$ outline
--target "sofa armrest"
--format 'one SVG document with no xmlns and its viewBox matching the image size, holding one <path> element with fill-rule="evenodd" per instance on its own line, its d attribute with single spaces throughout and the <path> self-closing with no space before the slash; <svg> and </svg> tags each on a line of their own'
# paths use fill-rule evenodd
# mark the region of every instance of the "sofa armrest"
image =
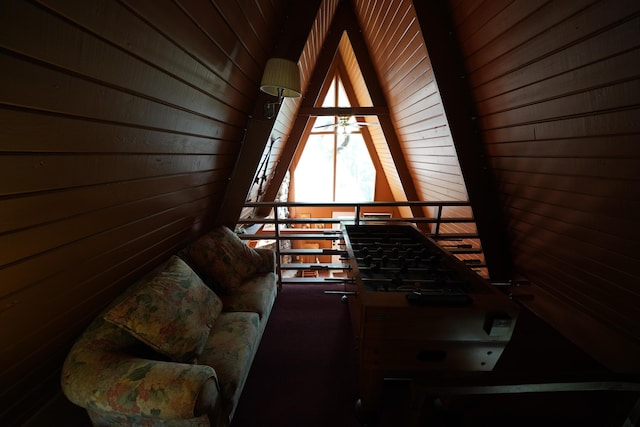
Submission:
<svg viewBox="0 0 640 427">
<path fill-rule="evenodd" d="M 95 348 L 72 350 L 64 364 L 62 375 L 62 388 L 67 398 L 75 404 L 85 408 L 128 415 L 145 416 L 167 419 L 188 419 L 212 412 L 222 399 L 218 399 L 219 389 L 215 370 L 209 366 L 136 358 L 123 353 L 101 351 Z"/>
<path fill-rule="evenodd" d="M 210 377 L 203 385 L 197 399 L 194 412 L 195 417 L 206 414 L 208 417 L 211 424 L 212 425 L 223 427 L 228 426 L 229 420 L 226 409 L 224 406 L 224 401 L 220 396 L 220 392 L 217 380 L 215 377 Z"/>
<path fill-rule="evenodd" d="M 257 269 L 257 273 L 264 273 L 275 272 L 276 267 L 275 252 L 274 250 L 265 248 L 257 248 L 253 250 L 255 250 L 260 256 L 262 260 L 261 265 Z"/>
</svg>

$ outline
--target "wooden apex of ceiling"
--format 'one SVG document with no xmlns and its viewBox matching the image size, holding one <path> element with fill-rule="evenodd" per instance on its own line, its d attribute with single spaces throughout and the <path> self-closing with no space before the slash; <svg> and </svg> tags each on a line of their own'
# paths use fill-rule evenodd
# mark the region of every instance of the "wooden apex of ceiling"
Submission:
<svg viewBox="0 0 640 427">
<path fill-rule="evenodd" d="M 298 112 L 298 116 L 304 116 L 308 117 L 315 116 L 372 116 L 389 115 L 389 111 L 387 107 L 301 107 Z"/>
</svg>

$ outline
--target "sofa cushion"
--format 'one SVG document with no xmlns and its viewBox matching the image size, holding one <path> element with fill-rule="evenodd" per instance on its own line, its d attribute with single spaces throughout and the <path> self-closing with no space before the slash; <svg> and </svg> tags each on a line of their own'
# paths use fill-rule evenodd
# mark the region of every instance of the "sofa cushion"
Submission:
<svg viewBox="0 0 640 427">
<path fill-rule="evenodd" d="M 124 329 L 160 353 L 178 362 L 192 362 L 201 352 L 209 335 L 210 330 L 222 310 L 222 301 L 212 290 L 208 288 L 191 268 L 178 257 L 172 256 L 166 267 L 150 280 L 108 311 L 104 316 L 105 320 Z"/>
<path fill-rule="evenodd" d="M 224 311 L 235 311 L 254 312 L 258 314 L 262 320 L 265 314 L 269 312 L 275 300 L 277 292 L 276 278 L 274 272 L 254 275 L 243 283 L 241 291 L 226 295 L 221 296 Z"/>
<path fill-rule="evenodd" d="M 276 261 L 275 256 L 275 250 L 266 248 L 257 248 L 253 250 L 255 250 L 257 254 L 261 257 L 262 261 L 257 269 L 257 273 L 262 273 L 275 272 Z"/>
<path fill-rule="evenodd" d="M 235 233 L 225 226 L 219 226 L 209 232 L 187 247 L 181 254 L 190 265 L 207 280 L 212 280 L 225 292 L 231 292 L 240 287 L 243 281 L 255 274 L 264 263 L 263 257 L 252 248 L 248 247 Z"/>
<path fill-rule="evenodd" d="M 252 363 L 255 352 L 260 340 L 259 316 L 255 313 L 245 312 L 223 312 L 214 326 L 198 363 L 212 367 L 216 370 L 226 410 L 232 414 L 238 401 Z"/>
</svg>

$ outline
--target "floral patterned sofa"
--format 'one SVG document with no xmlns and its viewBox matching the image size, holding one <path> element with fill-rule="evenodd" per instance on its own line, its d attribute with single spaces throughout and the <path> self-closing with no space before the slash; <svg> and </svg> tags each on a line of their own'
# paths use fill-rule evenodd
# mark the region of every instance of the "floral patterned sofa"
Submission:
<svg viewBox="0 0 640 427">
<path fill-rule="evenodd" d="M 171 258 L 155 273 L 137 282 L 110 304 L 88 327 L 73 346 L 64 363 L 61 380 L 63 392 L 70 401 L 86 409 L 95 426 L 224 426 L 230 423 L 276 297 L 275 256 L 273 250 L 248 248 L 228 227 L 217 227 Z"/>
</svg>

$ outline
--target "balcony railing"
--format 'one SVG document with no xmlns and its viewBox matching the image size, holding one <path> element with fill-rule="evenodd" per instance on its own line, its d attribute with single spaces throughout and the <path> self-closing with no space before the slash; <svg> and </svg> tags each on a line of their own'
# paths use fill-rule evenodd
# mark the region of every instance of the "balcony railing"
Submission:
<svg viewBox="0 0 640 427">
<path fill-rule="evenodd" d="M 326 203 L 280 202 L 246 202 L 245 207 L 260 211 L 272 211 L 268 217 L 255 217 L 251 215 L 238 221 L 237 226 L 241 238 L 252 242 L 253 246 L 270 246 L 275 250 L 279 287 L 284 283 L 298 283 L 321 282 L 341 283 L 349 280 L 348 267 L 340 258 L 346 255 L 346 250 L 343 246 L 341 224 L 406 223 L 414 225 L 482 277 L 488 278 L 481 244 L 477 231 L 470 203 L 457 201 L 427 202 L 410 201 L 402 202 Z M 339 213 L 350 212 L 349 216 L 314 218 L 290 217 L 282 213 L 285 208 L 326 208 Z M 384 215 L 385 210 L 415 213 L 414 207 L 420 207 L 425 216 Z M 326 259 L 331 256 L 331 262 L 320 262 L 318 257 Z M 319 242 L 314 245 L 307 242 Z"/>
</svg>

